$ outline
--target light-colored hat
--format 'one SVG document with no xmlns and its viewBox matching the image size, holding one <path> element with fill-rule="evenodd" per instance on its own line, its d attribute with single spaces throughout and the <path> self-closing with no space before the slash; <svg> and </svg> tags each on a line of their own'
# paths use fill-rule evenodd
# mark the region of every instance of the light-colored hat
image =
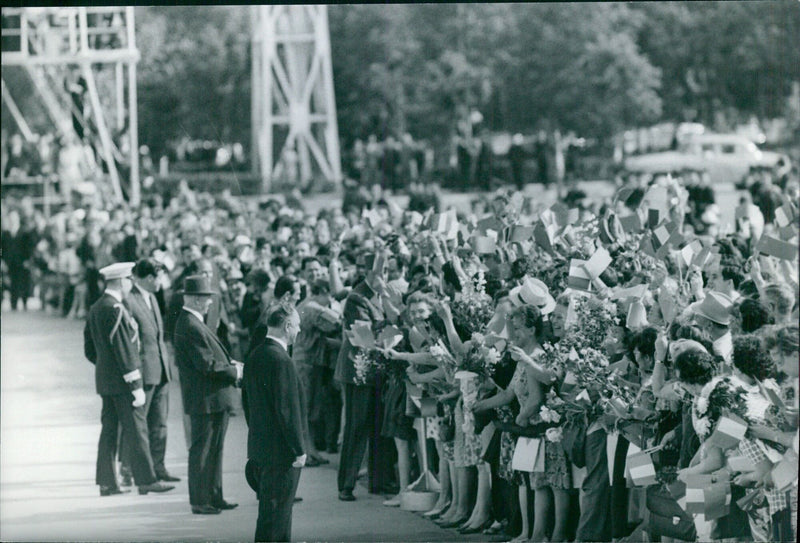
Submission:
<svg viewBox="0 0 800 543">
<path fill-rule="evenodd" d="M 235 246 L 246 245 L 251 245 L 251 239 L 247 236 L 242 234 L 238 234 L 234 239 L 234 242 L 233 242 Z"/>
<path fill-rule="evenodd" d="M 133 267 L 135 266 L 135 262 L 123 262 L 119 263 L 114 263 L 99 270 L 99 273 L 107 280 L 119 279 L 131 276 Z"/>
<path fill-rule="evenodd" d="M 523 284 L 512 289 L 509 294 L 509 298 L 514 306 L 533 305 L 538 307 L 543 315 L 551 313 L 556 308 L 556 302 L 550 294 L 548 288 L 541 280 L 527 276 L 523 279 Z"/>
<path fill-rule="evenodd" d="M 731 310 L 733 303 L 731 299 L 726 295 L 720 292 L 714 291 L 710 291 L 702 301 L 691 306 L 693 313 L 709 320 L 717 324 L 726 325 L 730 324 L 731 318 Z"/>
</svg>

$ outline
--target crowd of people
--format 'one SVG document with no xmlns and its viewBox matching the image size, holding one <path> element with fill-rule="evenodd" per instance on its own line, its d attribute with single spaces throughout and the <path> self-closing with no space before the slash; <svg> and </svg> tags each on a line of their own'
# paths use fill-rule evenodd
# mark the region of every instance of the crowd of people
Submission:
<svg viewBox="0 0 800 543">
<path fill-rule="evenodd" d="M 300 407 L 296 467 L 330 462 L 326 455 L 339 454 L 338 499 L 352 502 L 365 460 L 368 491 L 386 495 L 385 507 L 400 506 L 416 478 L 431 470 L 441 486 L 436 504 L 424 516 L 444 527 L 504 540 L 611 541 L 646 532 L 651 539 L 793 541 L 796 530 L 798 426 L 798 180 L 760 187 L 770 198 L 742 198 L 734 225 L 711 219 L 695 228 L 687 186 L 671 175 L 632 179 L 608 199 L 595 201 L 578 192 L 548 208 L 507 189 L 481 196 L 469 213 L 402 210 L 378 189 L 363 207 L 306 212 L 299 201 L 244 201 L 228 194 L 197 194 L 184 185 L 170 202 L 154 194 L 137 210 L 88 200 L 46 219 L 26 202 L 3 202 L 3 257 L 13 308 L 26 303 L 36 284 L 43 309 L 81 318 L 102 296 L 108 264 L 142 261 L 164 323 L 164 337 L 177 353 L 188 305 L 183 293 L 210 299 L 194 307 L 225 352 L 225 387 L 235 387 L 263 348 L 267 334 L 287 344 L 297 376 Z M 194 446 L 203 421 L 191 419 L 186 442 Z M 215 505 L 210 509 L 225 510 L 219 478 Z M 189 360 L 179 364 L 187 415 L 185 375 Z M 149 472 L 139 476 L 147 492 L 154 476 Z"/>
</svg>

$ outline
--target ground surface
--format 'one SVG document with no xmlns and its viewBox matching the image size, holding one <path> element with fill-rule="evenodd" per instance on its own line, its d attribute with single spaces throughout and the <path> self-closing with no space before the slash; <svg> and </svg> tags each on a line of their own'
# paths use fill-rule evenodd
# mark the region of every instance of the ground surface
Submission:
<svg viewBox="0 0 800 543">
<path fill-rule="evenodd" d="M 224 463 L 224 498 L 240 504 L 238 509 L 215 516 L 198 516 L 190 514 L 187 483 L 187 457 L 181 416 L 179 387 L 173 382 L 168 429 L 167 468 L 182 479 L 175 490 L 165 494 L 141 496 L 134 494 L 101 498 L 93 481 L 101 402 L 94 392 L 93 366 L 82 355 L 82 321 L 64 319 L 39 312 L 15 313 L 7 310 L 2 313 L 2 379 L 0 425 L 0 541 L 252 541 L 257 513 L 257 501 L 243 474 L 246 453 L 246 424 L 242 414 L 231 419 L 225 446 Z M 336 455 L 327 455 L 332 461 L 331 465 L 303 470 L 298 493 L 305 499 L 294 508 L 293 539 L 300 541 L 454 541 L 456 534 L 442 529 L 415 514 L 381 506 L 382 497 L 369 495 L 361 485 L 356 489 L 357 501 L 352 503 L 339 502 L 336 496 Z"/>
</svg>

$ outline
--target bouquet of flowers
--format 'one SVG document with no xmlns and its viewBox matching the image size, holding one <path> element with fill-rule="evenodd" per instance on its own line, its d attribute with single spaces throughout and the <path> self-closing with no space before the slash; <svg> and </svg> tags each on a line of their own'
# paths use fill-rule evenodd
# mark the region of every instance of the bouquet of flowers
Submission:
<svg viewBox="0 0 800 543">
<path fill-rule="evenodd" d="M 372 377 L 374 368 L 368 354 L 363 350 L 359 349 L 354 356 L 354 364 L 356 376 L 356 380 L 358 384 L 364 384 Z"/>
<path fill-rule="evenodd" d="M 457 366 L 457 362 L 450 352 L 440 339 L 434 344 L 429 347 L 429 354 L 445 366 L 454 368 Z"/>
<path fill-rule="evenodd" d="M 711 389 L 707 396 L 703 394 L 695 400 L 693 407 L 694 428 L 701 441 L 705 441 L 713 430 L 721 416 L 726 413 L 732 413 L 747 421 L 746 391 L 740 387 L 734 387 L 729 380 L 722 378 L 705 386 Z"/>
<path fill-rule="evenodd" d="M 478 270 L 474 280 L 467 281 L 462 286 L 462 290 L 451 304 L 454 325 L 459 329 L 465 330 L 470 334 L 483 331 L 485 327 L 491 319 L 494 313 L 494 305 L 491 298 L 485 291 L 485 279 L 482 271 Z"/>
<path fill-rule="evenodd" d="M 458 365 L 458 369 L 475 373 L 483 377 L 491 377 L 495 366 L 502 358 L 502 354 L 497 349 L 486 344 L 485 336 L 479 333 L 473 332 L 470 342 L 470 348 Z"/>
<path fill-rule="evenodd" d="M 616 305 L 610 300 L 591 297 L 580 297 L 575 302 L 575 313 L 577 317 L 577 321 L 570 330 L 569 334 L 558 343 L 574 348 L 593 347 L 603 346 L 611 330 L 619 325 Z"/>
</svg>

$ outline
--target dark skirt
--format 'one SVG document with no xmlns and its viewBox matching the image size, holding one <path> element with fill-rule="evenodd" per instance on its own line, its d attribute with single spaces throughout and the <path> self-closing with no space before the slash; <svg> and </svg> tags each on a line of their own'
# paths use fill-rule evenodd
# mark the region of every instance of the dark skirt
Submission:
<svg viewBox="0 0 800 543">
<path fill-rule="evenodd" d="M 416 434 L 413 425 L 414 419 L 406 415 L 406 389 L 405 384 L 400 378 L 392 377 L 388 382 L 384 398 L 384 407 L 383 421 L 381 433 L 382 437 L 397 438 L 408 441 L 413 440 Z"/>
</svg>

